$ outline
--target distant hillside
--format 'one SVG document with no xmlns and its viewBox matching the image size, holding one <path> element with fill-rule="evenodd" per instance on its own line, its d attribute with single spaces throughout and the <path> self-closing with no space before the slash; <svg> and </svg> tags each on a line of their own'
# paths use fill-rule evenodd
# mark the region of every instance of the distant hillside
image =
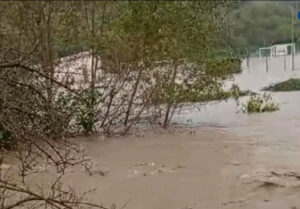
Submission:
<svg viewBox="0 0 300 209">
<path fill-rule="evenodd" d="M 230 43 L 234 48 L 247 47 L 251 51 L 255 51 L 258 47 L 266 46 L 277 43 L 282 43 L 291 42 L 292 26 L 292 10 L 294 13 L 293 23 L 294 29 L 294 41 L 300 45 L 300 22 L 297 17 L 297 13 L 300 8 L 300 2 L 292 1 L 249 1 L 247 2 L 242 2 L 233 6 L 229 12 L 229 19 L 231 27 L 229 35 Z"/>
</svg>

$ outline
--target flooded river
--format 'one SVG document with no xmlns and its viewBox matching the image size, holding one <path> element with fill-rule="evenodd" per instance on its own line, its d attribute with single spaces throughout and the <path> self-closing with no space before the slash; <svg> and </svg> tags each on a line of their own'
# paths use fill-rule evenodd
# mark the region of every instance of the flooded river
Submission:
<svg viewBox="0 0 300 209">
<path fill-rule="evenodd" d="M 300 192 L 298 178 L 295 173 L 300 172 L 300 127 L 300 92 L 287 92 L 283 93 L 272 93 L 273 99 L 280 104 L 280 110 L 272 113 L 254 114 L 249 115 L 241 113 L 235 101 L 213 102 L 201 108 L 201 110 L 188 108 L 174 117 L 174 122 L 193 126 L 195 133 L 191 134 L 186 133 L 161 135 L 153 134 L 141 138 L 129 137 L 121 140 L 117 139 L 104 143 L 95 138 L 84 142 L 93 159 L 105 169 L 109 170 L 107 177 L 91 177 L 81 181 L 84 177 L 80 174 L 76 174 L 69 178 L 70 183 L 76 182 L 82 188 L 97 188 L 94 198 L 108 204 L 114 202 L 120 207 L 125 204 L 126 208 L 141 209 L 188 209 L 244 208 L 271 209 L 281 209 L 300 208 L 299 196 Z M 282 57 L 274 58 L 268 64 L 268 71 L 267 73 L 265 59 L 251 58 L 248 68 L 245 60 L 243 64 L 243 72 L 229 83 L 237 83 L 241 88 L 259 92 L 261 88 L 273 82 L 281 81 L 293 77 L 300 77 L 300 60 L 298 55 L 295 59 L 296 70 L 291 71 L 288 58 L 285 70 Z M 241 99 L 241 103 L 245 102 L 247 97 Z"/>
<path fill-rule="evenodd" d="M 299 164 L 300 150 L 300 92 L 294 92 L 280 92 L 271 94 L 274 101 L 280 104 L 280 110 L 272 113 L 254 114 L 248 115 L 241 112 L 235 101 L 231 100 L 217 103 L 213 102 L 204 108 L 204 110 L 199 112 L 184 111 L 174 119 L 184 124 L 188 119 L 190 124 L 196 126 L 208 126 L 213 127 L 217 132 L 221 132 L 236 136 L 241 141 L 237 144 L 252 144 L 252 155 L 246 161 L 252 165 L 248 168 L 255 170 L 259 170 L 272 171 L 270 170 L 300 171 L 300 162 Z M 292 70 L 290 62 L 288 62 L 285 70 L 284 65 L 283 57 L 273 58 L 268 64 L 268 71 L 266 71 L 266 63 L 264 59 L 254 58 L 250 59 L 250 65 L 248 68 L 245 60 L 243 64 L 243 72 L 239 75 L 235 76 L 234 83 L 236 83 L 243 89 L 249 89 L 253 91 L 261 93 L 260 89 L 272 83 L 289 79 L 290 78 L 300 78 L 300 56 L 295 56 L 295 71 Z M 300 195 L 297 191 L 293 190 L 284 194 L 283 189 L 278 197 L 271 190 L 269 194 L 263 193 L 265 195 L 277 199 L 272 201 L 267 201 L 271 208 L 291 208 L 295 206 L 289 206 L 293 201 L 289 199 L 294 195 Z M 251 208 L 269 208 L 264 204 L 261 206 L 254 206 Z M 300 208 L 300 200 L 294 200 L 295 204 Z M 248 98 L 246 97 L 241 99 L 240 103 L 245 102 Z M 238 208 L 242 208 L 241 204 Z"/>
<path fill-rule="evenodd" d="M 188 119 L 192 121 L 192 125 L 197 126 L 213 126 L 220 130 L 237 135 L 242 138 L 252 139 L 270 145 L 262 148 L 257 152 L 271 152 L 261 159 L 270 158 L 273 163 L 277 162 L 280 164 L 285 161 L 290 151 L 299 150 L 300 142 L 300 92 L 294 92 L 283 92 L 271 93 L 272 97 L 275 102 L 280 104 L 280 110 L 276 112 L 259 114 L 245 114 L 240 111 L 241 107 L 236 104 L 236 101 L 230 100 L 226 102 L 214 102 L 205 107 L 203 111 L 194 112 L 190 111 L 184 111 L 174 119 L 184 124 Z M 264 59 L 254 58 L 250 59 L 250 65 L 248 68 L 245 61 L 243 64 L 243 72 L 235 77 L 233 82 L 237 84 L 243 89 L 247 89 L 261 93 L 260 89 L 272 83 L 286 80 L 290 78 L 300 78 L 300 56 L 295 56 L 295 71 L 291 70 L 287 61 L 287 70 L 284 69 L 283 61 L 283 57 L 273 58 L 269 63 L 269 68 L 267 73 Z M 287 161 L 290 163 L 294 162 L 296 165 L 300 165 L 295 158 L 291 158 Z M 245 97 L 240 100 L 240 103 L 244 103 L 249 98 Z M 279 151 L 273 156 L 274 149 Z"/>
<path fill-rule="evenodd" d="M 97 137 L 78 139 L 86 148 L 90 156 L 96 163 L 96 168 L 106 171 L 107 175 L 103 176 L 99 175 L 88 176 L 76 171 L 66 175 L 65 182 L 76 187 L 81 191 L 94 188 L 98 190 L 92 194 L 92 199 L 108 205 L 115 203 L 118 208 L 139 209 L 216 209 L 220 208 L 271 209 L 292 209 L 300 208 L 300 136 L 300 92 L 272 93 L 274 100 L 280 104 L 280 110 L 276 112 L 248 115 L 238 111 L 240 107 L 232 100 L 214 103 L 201 107 L 201 111 L 189 108 L 174 117 L 174 121 L 194 127 L 190 133 L 147 134 L 143 137 L 135 137 L 131 136 L 105 141 Z M 264 59 L 251 58 L 248 68 L 245 60 L 243 64 L 243 72 L 235 77 L 233 82 L 238 84 L 243 89 L 249 89 L 257 92 L 263 87 L 271 83 L 287 79 L 291 77 L 300 77 L 300 57 L 296 56 L 295 71 L 291 71 L 288 58 L 285 70 L 282 57 L 274 58 L 269 64 L 267 73 Z M 242 98 L 240 102 L 245 102 L 248 98 Z M 37 182 L 38 177 L 32 181 Z"/>
</svg>

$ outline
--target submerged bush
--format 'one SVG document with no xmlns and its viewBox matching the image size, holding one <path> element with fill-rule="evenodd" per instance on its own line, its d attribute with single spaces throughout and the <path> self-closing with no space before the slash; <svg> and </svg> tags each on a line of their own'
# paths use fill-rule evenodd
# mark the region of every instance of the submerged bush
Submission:
<svg viewBox="0 0 300 209">
<path fill-rule="evenodd" d="M 252 113 L 271 112 L 279 110 L 279 105 L 271 101 L 272 99 L 270 95 L 268 95 L 264 94 L 263 96 L 253 95 L 250 98 L 247 102 L 247 103 L 243 105 L 244 107 L 244 112 L 251 113 Z"/>
<path fill-rule="evenodd" d="M 243 55 L 242 57 L 240 53 L 241 52 L 234 51 L 234 50 L 230 48 L 228 48 L 224 49 L 211 51 L 208 52 L 208 57 L 211 61 L 220 66 L 222 66 L 222 70 L 223 70 L 229 74 L 237 74 L 242 72 L 241 65 Z"/>
<path fill-rule="evenodd" d="M 300 79 L 296 79 L 292 78 L 291 79 L 281 82 L 274 84 L 276 85 L 271 85 L 267 87 L 263 88 L 263 90 L 270 91 L 275 91 L 273 92 L 280 91 L 295 91 L 300 90 Z"/>
<path fill-rule="evenodd" d="M 265 104 L 262 109 L 262 112 L 270 112 L 279 110 L 279 105 L 274 103 L 267 103 L 269 104 Z"/>
<path fill-rule="evenodd" d="M 226 100 L 230 98 L 238 99 L 240 97 L 249 95 L 253 95 L 256 94 L 248 90 L 241 90 L 239 86 L 235 84 L 233 84 L 230 89 L 226 91 L 220 88 L 216 89 L 212 91 L 206 92 L 200 92 L 194 91 L 194 94 L 189 94 L 190 97 L 186 99 L 188 100 L 186 101 L 197 102 L 205 102 L 221 100 Z"/>
</svg>

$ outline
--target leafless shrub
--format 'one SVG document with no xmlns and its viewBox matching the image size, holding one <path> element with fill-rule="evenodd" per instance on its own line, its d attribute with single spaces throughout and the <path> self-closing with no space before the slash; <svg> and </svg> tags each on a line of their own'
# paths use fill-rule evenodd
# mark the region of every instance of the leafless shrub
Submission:
<svg viewBox="0 0 300 209">
<path fill-rule="evenodd" d="M 15 156 L 18 160 L 19 170 L 13 174 L 17 179 L 10 179 L 0 170 L 0 191 L 1 195 L 0 204 L 3 209 L 23 207 L 28 208 L 106 208 L 100 205 L 92 204 L 84 201 L 83 196 L 76 194 L 73 188 L 64 188 L 60 178 L 66 173 L 68 168 L 76 166 L 81 166 L 87 173 L 91 174 L 92 165 L 91 161 L 84 155 L 81 147 L 67 138 L 77 133 L 76 122 L 74 125 L 74 117 L 77 113 L 76 102 L 85 102 L 78 91 L 72 89 L 68 86 L 40 73 L 35 68 L 26 66 L 20 63 L 15 64 L 3 64 L 0 69 L 1 88 L 4 90 L 0 92 L 0 104 L 1 108 L 0 117 L 0 123 L 2 128 L 10 133 L 9 139 L 16 149 Z M 42 172 L 49 167 L 56 167 L 56 172 L 59 176 L 50 187 L 45 186 L 43 190 L 37 191 L 29 187 L 26 181 L 27 175 L 35 173 Z M 61 101 L 61 97 L 65 92 L 70 93 L 72 100 Z M 47 81 L 53 81 L 49 87 Z M 75 102 L 75 105 L 70 105 L 71 101 Z M 19 180 L 17 177 L 16 173 L 19 173 Z"/>
<path fill-rule="evenodd" d="M 91 203 L 86 200 L 86 195 L 93 191 L 86 192 L 82 194 L 77 193 L 74 188 L 70 187 L 65 187 L 61 181 L 61 176 L 57 177 L 47 188 L 45 185 L 34 188 L 30 187 L 25 184 L 16 183 L 16 179 L 12 179 L 8 177 L 8 175 L 1 172 L 0 181 L 0 203 L 1 209 L 26 208 L 34 209 L 35 208 L 49 208 L 62 209 L 69 208 L 67 209 L 82 208 L 94 208 L 109 209 L 100 204 L 95 204 Z M 111 208 L 115 208 L 114 204 Z"/>
</svg>

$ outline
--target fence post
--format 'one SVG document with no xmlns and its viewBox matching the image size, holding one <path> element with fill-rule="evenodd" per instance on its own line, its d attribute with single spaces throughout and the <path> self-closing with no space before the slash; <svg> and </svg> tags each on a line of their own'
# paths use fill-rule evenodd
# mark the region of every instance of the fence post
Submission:
<svg viewBox="0 0 300 209">
<path fill-rule="evenodd" d="M 267 56 L 264 57 L 266 57 L 265 61 L 266 59 L 266 72 L 268 72 L 268 63 Z"/>
</svg>

